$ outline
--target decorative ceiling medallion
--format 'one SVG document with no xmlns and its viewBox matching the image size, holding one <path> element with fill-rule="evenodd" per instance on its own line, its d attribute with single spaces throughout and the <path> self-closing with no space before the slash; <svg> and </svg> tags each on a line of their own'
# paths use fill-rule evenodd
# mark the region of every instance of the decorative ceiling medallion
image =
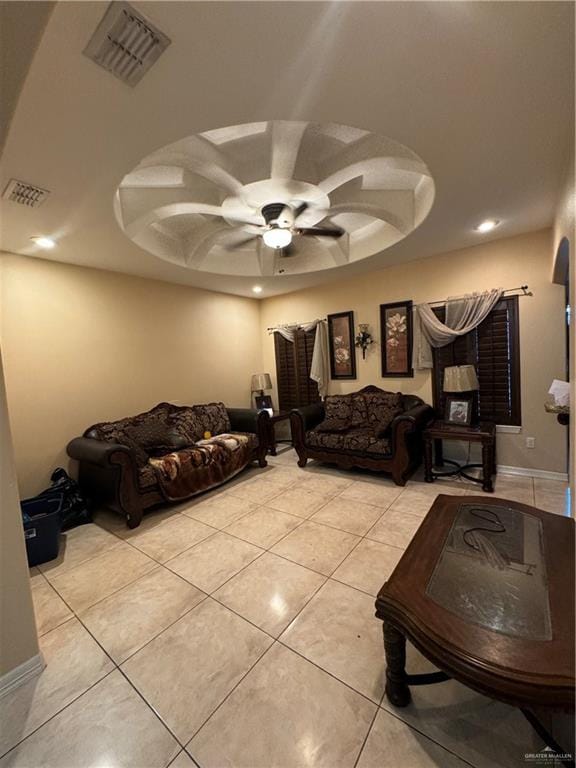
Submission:
<svg viewBox="0 0 576 768">
<path fill-rule="evenodd" d="M 287 121 L 270 121 L 217 129 L 185 138 L 151 153 L 120 182 L 115 201 L 116 218 L 124 231 L 136 244 L 160 258 L 194 270 L 240 276 L 272 276 L 278 274 L 296 274 L 329 269 L 362 260 L 399 242 L 423 222 L 432 207 L 436 187 L 427 166 L 412 150 L 391 139 L 348 126 Z M 281 243 L 287 247 L 269 247 L 266 243 Z"/>
</svg>

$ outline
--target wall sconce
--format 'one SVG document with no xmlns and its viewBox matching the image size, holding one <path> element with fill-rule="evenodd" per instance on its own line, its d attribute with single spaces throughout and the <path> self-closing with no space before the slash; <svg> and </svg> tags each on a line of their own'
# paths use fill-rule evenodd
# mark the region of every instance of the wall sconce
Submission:
<svg viewBox="0 0 576 768">
<path fill-rule="evenodd" d="M 366 351 L 369 347 L 374 341 L 372 335 L 368 329 L 368 324 L 363 323 L 358 325 L 359 331 L 355 338 L 355 346 L 361 348 L 362 352 L 363 359 L 365 359 Z"/>
</svg>

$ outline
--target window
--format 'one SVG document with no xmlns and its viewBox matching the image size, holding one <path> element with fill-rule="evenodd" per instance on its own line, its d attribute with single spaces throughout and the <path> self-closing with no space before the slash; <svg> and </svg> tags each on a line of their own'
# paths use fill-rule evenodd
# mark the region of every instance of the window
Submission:
<svg viewBox="0 0 576 768">
<path fill-rule="evenodd" d="M 445 396 L 442 389 L 444 368 L 448 366 L 470 364 L 475 366 L 479 382 L 478 403 L 480 420 L 493 421 L 500 425 L 521 426 L 520 363 L 518 309 L 518 296 L 503 297 L 486 319 L 474 330 L 445 347 L 434 350 L 433 389 L 434 405 L 439 414 L 444 414 Z M 435 310 L 438 317 L 444 321 L 445 307 Z"/>
<path fill-rule="evenodd" d="M 296 331 L 294 342 L 287 341 L 280 333 L 274 333 L 279 409 L 284 410 L 305 406 L 320 401 L 317 383 L 309 378 L 316 332 L 315 328 L 307 333 L 300 329 Z"/>
</svg>

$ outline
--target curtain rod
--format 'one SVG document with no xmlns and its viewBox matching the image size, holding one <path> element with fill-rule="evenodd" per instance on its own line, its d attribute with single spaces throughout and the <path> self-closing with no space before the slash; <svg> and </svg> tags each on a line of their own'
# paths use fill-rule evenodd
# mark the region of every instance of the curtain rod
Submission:
<svg viewBox="0 0 576 768">
<path fill-rule="evenodd" d="M 324 321 L 328 318 L 316 318 L 315 320 L 302 322 L 286 323 L 276 326 L 267 328 L 267 331 L 274 331 L 278 328 L 287 328 L 310 324 L 310 323 Z M 525 285 L 517 287 L 503 290 L 503 295 L 512 293 L 517 291 L 521 291 L 521 296 L 533 296 L 532 292 L 528 290 L 528 285 Z M 438 300 L 426 302 L 421 302 L 421 304 L 445 304 L 449 299 L 444 299 L 442 300 Z M 454 300 L 466 297 L 454 297 Z"/>
<path fill-rule="evenodd" d="M 285 323 L 272 327 L 268 327 L 266 331 L 274 331 L 279 328 L 288 328 L 297 327 L 303 325 L 307 325 L 314 322 L 319 322 L 326 321 L 327 318 L 317 318 L 312 321 L 303 321 L 291 323 Z"/>
<path fill-rule="evenodd" d="M 517 287 L 503 290 L 503 295 L 508 294 L 519 291 L 521 291 L 520 296 L 533 296 L 532 292 L 528 290 L 528 285 L 525 285 Z M 422 302 L 416 306 L 424 304 L 445 304 L 450 299 L 442 299 L 444 300 L 439 300 L 424 302 Z M 452 301 L 460 299 L 466 298 L 466 295 L 461 297 L 454 297 L 451 299 Z"/>
</svg>

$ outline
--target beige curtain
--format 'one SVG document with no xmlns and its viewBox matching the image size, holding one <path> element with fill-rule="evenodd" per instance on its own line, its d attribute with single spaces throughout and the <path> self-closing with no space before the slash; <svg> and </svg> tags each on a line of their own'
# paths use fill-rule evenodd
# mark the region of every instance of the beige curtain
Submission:
<svg viewBox="0 0 576 768">
<path fill-rule="evenodd" d="M 429 304 L 416 305 L 414 316 L 414 357 L 413 364 L 416 369 L 428 369 L 433 367 L 432 348 L 441 348 L 453 342 L 457 337 L 467 334 L 481 323 L 488 315 L 500 299 L 503 293 L 503 289 L 494 289 L 478 294 L 472 294 L 457 298 L 448 298 L 446 302 L 446 316 L 444 324 L 437 317 Z"/>
<path fill-rule="evenodd" d="M 316 334 L 311 365 L 310 378 L 317 382 L 319 393 L 324 400 L 328 392 L 329 378 L 330 377 L 327 326 L 326 322 L 322 321 L 318 321 L 316 327 Z"/>
</svg>

